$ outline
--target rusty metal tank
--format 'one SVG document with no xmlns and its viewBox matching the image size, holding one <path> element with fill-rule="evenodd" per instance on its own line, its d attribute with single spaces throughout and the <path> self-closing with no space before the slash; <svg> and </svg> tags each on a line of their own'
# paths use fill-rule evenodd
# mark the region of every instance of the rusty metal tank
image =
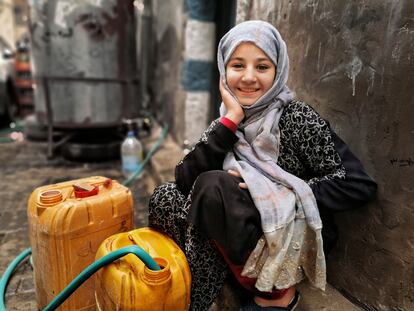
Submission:
<svg viewBox="0 0 414 311">
<path fill-rule="evenodd" d="M 43 125 L 48 123 L 47 113 L 51 113 L 53 125 L 60 128 L 93 128 L 118 126 L 123 118 L 137 116 L 136 95 L 138 87 L 136 73 L 134 13 L 133 1 L 113 0 L 47 0 L 45 1 L 31 1 L 30 29 L 32 48 L 32 66 L 35 83 L 35 110 L 38 121 Z"/>
</svg>

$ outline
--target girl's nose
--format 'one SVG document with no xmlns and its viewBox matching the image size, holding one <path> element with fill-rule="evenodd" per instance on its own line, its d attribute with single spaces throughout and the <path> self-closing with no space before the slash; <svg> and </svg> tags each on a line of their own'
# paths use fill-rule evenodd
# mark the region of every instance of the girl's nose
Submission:
<svg viewBox="0 0 414 311">
<path fill-rule="evenodd" d="M 256 76 L 253 69 L 247 68 L 244 72 L 243 76 L 242 77 L 242 81 L 245 82 L 256 82 Z"/>
</svg>

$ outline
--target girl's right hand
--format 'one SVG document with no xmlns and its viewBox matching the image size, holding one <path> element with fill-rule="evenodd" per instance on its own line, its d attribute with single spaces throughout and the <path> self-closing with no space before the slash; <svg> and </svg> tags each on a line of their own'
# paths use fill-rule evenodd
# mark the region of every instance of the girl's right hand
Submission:
<svg viewBox="0 0 414 311">
<path fill-rule="evenodd" d="M 236 98 L 225 88 L 223 80 L 225 78 L 221 78 L 219 87 L 222 99 L 227 111 L 225 117 L 229 119 L 238 125 L 243 119 L 245 115 L 243 109 L 240 105 Z"/>
<path fill-rule="evenodd" d="M 239 172 L 234 170 L 231 170 L 231 169 L 227 171 L 230 175 L 240 178 L 242 178 Z M 240 188 L 243 189 L 247 189 L 247 184 L 244 182 L 240 182 L 239 185 Z"/>
</svg>

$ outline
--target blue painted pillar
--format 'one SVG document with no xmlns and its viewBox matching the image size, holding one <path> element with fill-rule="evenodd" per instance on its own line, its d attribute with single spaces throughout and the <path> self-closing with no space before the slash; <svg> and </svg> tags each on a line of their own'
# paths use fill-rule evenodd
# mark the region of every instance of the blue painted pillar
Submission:
<svg viewBox="0 0 414 311">
<path fill-rule="evenodd" d="M 184 138 L 190 144 L 194 144 L 199 138 L 207 126 L 211 99 L 211 89 L 213 72 L 215 64 L 215 44 L 216 40 L 215 36 L 216 30 L 216 26 L 214 21 L 216 12 L 216 0 L 186 0 L 188 19 L 185 34 L 185 58 L 182 70 L 182 78 L 181 83 L 183 88 L 186 92 L 185 111 L 185 127 Z"/>
</svg>

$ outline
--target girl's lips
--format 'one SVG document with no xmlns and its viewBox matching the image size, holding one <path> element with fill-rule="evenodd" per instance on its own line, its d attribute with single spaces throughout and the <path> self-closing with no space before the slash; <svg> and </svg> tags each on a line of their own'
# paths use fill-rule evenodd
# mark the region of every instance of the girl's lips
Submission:
<svg viewBox="0 0 414 311">
<path fill-rule="evenodd" d="M 237 88 L 237 90 L 243 94 L 251 95 L 255 93 L 261 89 L 259 88 Z"/>
</svg>

